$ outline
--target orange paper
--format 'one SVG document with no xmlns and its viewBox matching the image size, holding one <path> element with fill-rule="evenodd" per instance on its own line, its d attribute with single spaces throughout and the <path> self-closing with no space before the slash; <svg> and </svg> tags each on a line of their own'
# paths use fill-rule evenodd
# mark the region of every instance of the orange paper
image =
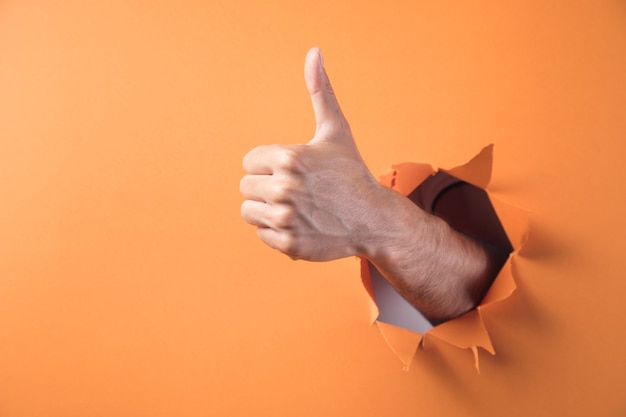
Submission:
<svg viewBox="0 0 626 417">
<path fill-rule="evenodd" d="M 626 142 L 626 9 L 622 0 L 552 2 L 511 0 L 505 2 L 320 0 L 307 4 L 286 0 L 85 1 L 0 0 L 0 417 L 343 416 L 625 416 L 626 264 L 625 168 Z M 359 264 L 352 259 L 320 264 L 294 261 L 264 246 L 240 216 L 241 157 L 258 144 L 307 144 L 316 127 L 302 72 L 305 52 L 315 44 L 323 49 L 326 68 L 360 151 L 371 172 L 383 172 L 395 161 L 424 161 L 446 169 L 465 163 L 489 142 L 496 146 L 487 192 L 514 246 L 524 243 L 528 213 L 533 213 L 526 243 L 503 270 L 476 312 L 427 332 L 415 355 L 416 334 L 371 324 L 373 304 L 359 279 Z M 419 173 L 402 174 L 413 165 L 399 166 L 396 189 L 412 188 Z M 380 332 L 382 327 L 387 339 L 410 369 L 405 372 Z M 479 357 L 481 375 L 470 365 Z"/>
</svg>

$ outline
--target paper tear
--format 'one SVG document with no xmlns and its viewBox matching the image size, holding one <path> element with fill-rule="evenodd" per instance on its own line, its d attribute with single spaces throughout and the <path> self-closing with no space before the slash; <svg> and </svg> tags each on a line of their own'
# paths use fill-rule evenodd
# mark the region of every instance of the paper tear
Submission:
<svg viewBox="0 0 626 417">
<path fill-rule="evenodd" d="M 379 309 L 376 302 L 367 260 L 361 259 L 361 275 L 363 283 L 371 299 L 373 319 L 385 341 L 407 370 L 419 348 L 424 346 L 427 338 L 432 337 L 461 349 L 468 349 L 472 351 L 476 370 L 480 374 L 479 347 L 492 355 L 496 354 L 483 318 L 484 314 L 490 313 L 482 308 L 489 304 L 506 301 L 516 289 L 516 278 L 513 271 L 512 264 L 527 240 L 531 213 L 499 200 L 490 193 L 488 187 L 492 173 L 494 144 L 490 144 L 484 148 L 466 164 L 448 170 L 440 169 L 459 179 L 481 188 L 486 192 L 499 219 L 513 247 L 513 251 L 477 308 L 459 317 L 437 325 L 423 334 L 378 321 Z M 402 163 L 392 166 L 392 170 L 380 177 L 380 183 L 406 196 L 431 175 L 436 172 L 431 165 L 415 163 Z"/>
<path fill-rule="evenodd" d="M 474 364 L 477 371 L 480 374 L 479 360 L 478 351 L 477 347 L 474 345 L 470 347 L 474 356 Z"/>
<path fill-rule="evenodd" d="M 484 189 L 487 187 L 491 179 L 493 156 L 493 149 L 494 145 L 491 144 L 484 148 L 473 158 L 466 164 L 444 171 L 451 175 L 475 186 Z"/>
<path fill-rule="evenodd" d="M 386 342 L 403 364 L 407 371 L 423 337 L 421 334 L 399 327 L 378 321 L 375 321 Z"/>
</svg>

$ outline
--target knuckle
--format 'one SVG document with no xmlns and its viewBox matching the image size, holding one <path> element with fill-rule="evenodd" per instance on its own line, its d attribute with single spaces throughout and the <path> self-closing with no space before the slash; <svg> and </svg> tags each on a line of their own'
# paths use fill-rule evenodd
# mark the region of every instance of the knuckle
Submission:
<svg viewBox="0 0 626 417">
<path fill-rule="evenodd" d="M 241 178 L 239 184 L 239 190 L 241 194 L 245 194 L 245 192 L 247 189 L 247 176 L 245 176 Z"/>
<path fill-rule="evenodd" d="M 297 189 L 297 186 L 292 179 L 286 178 L 276 178 L 273 182 L 268 191 L 268 195 L 271 201 L 278 202 L 292 202 Z"/>
<path fill-rule="evenodd" d="M 290 146 L 281 148 L 278 154 L 277 159 L 277 167 L 282 170 L 290 172 L 298 172 L 300 167 L 302 154 L 301 147 L 299 146 Z"/>
<path fill-rule="evenodd" d="M 274 181 L 268 188 L 266 191 L 267 200 L 274 203 L 283 201 L 286 199 L 285 192 L 283 188 L 281 183 Z"/>
<path fill-rule="evenodd" d="M 249 214 L 249 201 L 247 200 L 241 204 L 240 210 L 240 214 L 243 219 L 247 222 L 250 223 Z"/>
<path fill-rule="evenodd" d="M 266 244 L 276 250 L 288 256 L 294 260 L 305 259 L 301 251 L 301 246 L 297 234 L 290 231 L 282 231 L 277 233 L 276 231 L 270 229 L 257 227 L 257 236 Z"/>
<path fill-rule="evenodd" d="M 242 160 L 242 166 L 245 171 L 248 172 L 257 152 L 258 152 L 258 148 L 254 148 L 245 154 Z"/>
<path fill-rule="evenodd" d="M 279 250 L 293 259 L 299 259 L 300 257 L 299 250 L 299 246 L 297 236 L 293 233 L 283 233 L 281 237 L 281 241 L 279 243 Z"/>
<path fill-rule="evenodd" d="M 268 153 L 271 153 L 277 145 L 261 145 L 252 149 L 245 154 L 242 160 L 242 166 L 245 172 L 252 173 L 258 171 L 259 162 L 263 161 L 267 157 Z"/>
<path fill-rule="evenodd" d="M 295 223 L 295 217 L 296 219 L 295 210 L 291 207 L 286 206 L 286 207 L 277 208 L 277 212 L 275 216 L 275 223 L 276 227 L 283 229 L 289 229 L 293 227 Z"/>
</svg>

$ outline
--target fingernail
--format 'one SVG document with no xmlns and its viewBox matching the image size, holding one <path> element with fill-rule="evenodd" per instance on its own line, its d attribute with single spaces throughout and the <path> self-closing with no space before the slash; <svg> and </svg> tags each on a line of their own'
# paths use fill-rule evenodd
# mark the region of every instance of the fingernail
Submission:
<svg viewBox="0 0 626 417">
<path fill-rule="evenodd" d="M 319 60 L 321 69 L 325 68 L 324 67 L 324 60 L 323 56 L 322 51 L 321 49 L 318 49 Z"/>
</svg>

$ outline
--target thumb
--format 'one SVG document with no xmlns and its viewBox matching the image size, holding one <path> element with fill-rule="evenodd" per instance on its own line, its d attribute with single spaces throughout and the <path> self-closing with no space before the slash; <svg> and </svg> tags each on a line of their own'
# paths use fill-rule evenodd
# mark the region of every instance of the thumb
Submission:
<svg viewBox="0 0 626 417">
<path fill-rule="evenodd" d="M 316 121 L 316 133 L 313 141 L 317 141 L 321 139 L 329 139 L 337 134 L 344 133 L 351 139 L 349 125 L 342 112 L 335 96 L 331 85 L 323 65 L 323 60 L 321 50 L 317 47 L 313 47 L 308 52 L 305 61 L 304 74 L 306 83 L 311 99 Z M 341 137 L 345 135 L 336 135 Z"/>
</svg>

